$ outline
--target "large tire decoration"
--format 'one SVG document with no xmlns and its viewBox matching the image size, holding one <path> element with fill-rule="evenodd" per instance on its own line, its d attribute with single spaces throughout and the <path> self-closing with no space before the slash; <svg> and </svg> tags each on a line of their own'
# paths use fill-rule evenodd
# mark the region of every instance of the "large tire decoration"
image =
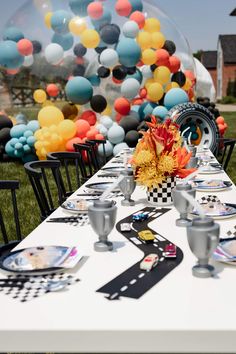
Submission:
<svg viewBox="0 0 236 354">
<path fill-rule="evenodd" d="M 175 106 L 171 109 L 169 113 L 170 117 L 180 126 L 180 131 L 183 132 L 186 128 L 190 127 L 190 129 L 183 135 L 187 138 L 191 131 L 191 142 L 196 145 L 201 146 L 207 146 L 212 152 L 216 151 L 217 147 L 217 142 L 219 138 L 219 130 L 214 117 L 208 109 L 201 105 L 196 103 L 186 103 Z"/>
</svg>

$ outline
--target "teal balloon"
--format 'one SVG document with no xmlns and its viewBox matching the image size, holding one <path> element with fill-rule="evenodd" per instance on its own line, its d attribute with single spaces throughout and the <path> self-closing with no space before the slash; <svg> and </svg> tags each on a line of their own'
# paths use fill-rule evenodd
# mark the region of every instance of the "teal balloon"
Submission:
<svg viewBox="0 0 236 354">
<path fill-rule="evenodd" d="M 22 150 L 23 148 L 23 144 L 19 142 L 15 144 L 15 150 Z"/>
<path fill-rule="evenodd" d="M 156 108 L 157 105 L 154 103 L 150 102 L 146 102 L 142 104 L 139 109 L 138 114 L 139 112 L 140 121 L 144 121 L 142 120 L 153 112 L 154 108 Z"/>
<path fill-rule="evenodd" d="M 26 143 L 23 147 L 24 153 L 26 154 L 31 152 L 31 147 L 27 144 Z"/>
<path fill-rule="evenodd" d="M 103 9 L 103 14 L 99 19 L 95 20 L 96 19 L 91 19 L 91 21 L 93 25 L 96 30 L 100 30 L 103 26 L 110 24 L 111 24 L 112 18 L 112 16 L 111 11 L 104 6 Z M 100 41 L 102 42 L 99 44 L 99 48 L 100 47 L 104 46 L 101 44 L 104 42 Z M 106 44 L 103 45 L 106 46 Z"/>
<path fill-rule="evenodd" d="M 55 33 L 52 38 L 51 42 L 53 43 L 57 43 L 58 44 L 62 47 L 64 51 L 70 50 L 73 46 L 74 42 L 74 38 L 72 34 L 70 33 L 65 34 L 63 35 L 56 33 Z"/>
<path fill-rule="evenodd" d="M 35 137 L 33 136 L 31 136 L 27 138 L 27 144 L 31 147 L 33 147 L 36 141 Z"/>
<path fill-rule="evenodd" d="M 16 27 L 9 27 L 5 29 L 3 33 L 3 39 L 4 41 L 9 40 L 16 42 L 17 42 L 25 37 L 22 31 Z"/>
<path fill-rule="evenodd" d="M 17 138 L 12 138 L 9 142 L 12 147 L 16 146 L 14 145 L 19 142 L 19 139 Z"/>
<path fill-rule="evenodd" d="M 30 130 L 28 130 L 24 132 L 24 136 L 26 139 L 31 136 L 33 136 L 33 132 Z M 27 126 L 27 128 L 28 128 L 28 127 Z"/>
<path fill-rule="evenodd" d="M 69 32 L 69 28 L 68 27 L 69 23 L 72 18 L 71 14 L 68 12 L 64 10 L 58 10 L 53 13 L 51 17 L 51 26 L 54 31 L 59 34 L 65 34 Z"/>
<path fill-rule="evenodd" d="M 24 153 L 23 149 L 21 150 L 22 149 L 18 150 L 15 150 L 14 153 L 14 157 L 21 158 L 23 157 Z"/>
<path fill-rule="evenodd" d="M 5 146 L 5 151 L 7 155 L 11 157 L 15 157 L 14 153 L 15 151 L 14 145 L 12 145 L 11 138 L 10 142 L 9 140 Z"/>
<path fill-rule="evenodd" d="M 95 74 L 87 78 L 94 87 L 99 87 L 99 86 L 101 82 L 101 80 L 99 76 Z"/>
<path fill-rule="evenodd" d="M 168 115 L 168 111 L 166 107 L 162 106 L 158 106 L 155 108 L 154 109 L 152 113 L 155 117 L 158 117 L 162 119 L 163 121 Z"/>
<path fill-rule="evenodd" d="M 82 105 L 87 103 L 91 100 L 93 93 L 93 89 L 91 83 L 86 78 L 82 77 L 75 77 L 70 80 L 66 83 L 65 90 L 68 101 L 69 100 L 73 103 Z"/>
<path fill-rule="evenodd" d="M 19 138 L 23 135 L 26 130 L 28 130 L 26 125 L 24 124 L 21 124 L 13 126 L 13 128 L 11 128 L 10 134 L 12 138 Z"/>
<path fill-rule="evenodd" d="M 167 92 L 164 99 L 164 103 L 165 107 L 169 110 L 173 107 L 179 104 L 187 103 L 189 100 L 189 98 L 187 94 L 183 89 L 179 88 L 173 88 Z"/>
<path fill-rule="evenodd" d="M 116 48 L 116 50 L 119 56 L 119 59 L 120 63 L 127 67 L 134 67 L 139 61 L 141 57 L 141 49 L 140 47 L 134 39 L 128 38 L 122 38 L 119 42 Z"/>
<path fill-rule="evenodd" d="M 24 145 L 25 144 L 27 140 L 26 137 L 22 136 L 19 138 L 19 142 Z"/>
<path fill-rule="evenodd" d="M 31 130 L 33 133 L 39 129 L 40 129 L 40 126 L 38 120 L 34 120 L 30 121 L 27 125 L 27 130 Z"/>
<path fill-rule="evenodd" d="M 24 62 L 24 58 L 18 51 L 16 42 L 11 40 L 7 40 L 0 43 L 0 65 L 1 65 L 8 69 L 16 69 L 20 67 L 23 63 Z"/>
<path fill-rule="evenodd" d="M 36 155 L 31 153 L 27 154 L 23 156 L 22 155 L 22 159 L 23 163 L 34 161 L 38 159 Z"/>
<path fill-rule="evenodd" d="M 27 123 L 27 119 L 25 115 L 23 113 L 19 113 L 19 115 L 18 113 L 16 117 L 17 125 L 18 123 L 21 124 L 26 124 Z"/>
<path fill-rule="evenodd" d="M 135 80 L 139 81 L 140 85 L 142 83 L 143 77 L 142 72 L 137 68 L 136 67 L 136 72 L 134 74 L 130 74 L 126 76 L 126 79 L 130 78 L 137 79 Z"/>
<path fill-rule="evenodd" d="M 90 3 L 94 1 L 92 0 L 69 0 L 69 5 L 70 7 L 72 12 L 76 15 L 81 16 L 79 17 L 84 17 L 88 15 L 87 12 L 87 8 Z"/>
<path fill-rule="evenodd" d="M 129 0 L 129 1 L 132 6 L 132 10 L 131 14 L 132 13 L 136 11 L 140 11 L 141 12 L 143 11 L 143 7 L 142 0 Z"/>
</svg>

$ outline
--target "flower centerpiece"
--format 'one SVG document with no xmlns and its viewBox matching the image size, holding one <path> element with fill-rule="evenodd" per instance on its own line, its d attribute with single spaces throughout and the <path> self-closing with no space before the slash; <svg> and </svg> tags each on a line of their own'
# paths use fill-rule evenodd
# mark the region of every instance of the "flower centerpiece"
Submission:
<svg viewBox="0 0 236 354">
<path fill-rule="evenodd" d="M 181 147 L 182 142 L 182 138 L 179 131 L 179 126 L 168 118 L 163 124 L 157 122 L 155 117 L 152 115 L 150 123 L 146 122 L 149 128 L 147 132 L 142 132 L 143 136 L 137 145 L 131 162 L 135 172 L 135 178 L 138 184 L 142 185 L 147 187 L 148 201 L 160 204 L 172 204 L 171 189 L 176 185 L 176 177 L 182 178 L 186 177 L 196 169 L 186 169 L 185 167 L 191 158 L 191 152 L 188 152 L 185 147 Z"/>
</svg>

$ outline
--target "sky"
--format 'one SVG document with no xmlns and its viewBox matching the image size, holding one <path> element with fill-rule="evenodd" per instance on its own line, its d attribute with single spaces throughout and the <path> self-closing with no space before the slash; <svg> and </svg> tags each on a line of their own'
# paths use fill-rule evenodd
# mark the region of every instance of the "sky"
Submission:
<svg viewBox="0 0 236 354">
<path fill-rule="evenodd" d="M 152 5 L 157 6 L 167 14 L 173 22 L 174 21 L 178 28 L 187 39 L 193 52 L 200 49 L 205 50 L 216 50 L 217 46 L 218 34 L 236 34 L 236 17 L 230 17 L 229 14 L 236 6 L 235 0 L 148 0 Z M 29 0 L 0 0 L 0 33 L 2 33 L 4 27 L 9 18 L 16 13 L 19 8 Z M 31 0 L 38 3 L 49 2 L 51 0 Z M 58 0 L 64 2 L 68 2 L 68 0 Z"/>
</svg>

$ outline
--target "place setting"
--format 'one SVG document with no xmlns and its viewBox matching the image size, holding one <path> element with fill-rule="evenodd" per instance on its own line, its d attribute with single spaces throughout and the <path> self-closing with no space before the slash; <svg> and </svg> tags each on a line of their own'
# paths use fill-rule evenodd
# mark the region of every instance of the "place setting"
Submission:
<svg viewBox="0 0 236 354">
<path fill-rule="evenodd" d="M 236 216 L 236 204 L 226 203 L 222 203 L 219 198 L 215 195 L 206 195 L 208 196 L 204 196 L 198 201 L 200 205 L 203 209 L 207 217 L 211 217 L 214 219 L 226 219 L 231 218 Z M 192 212 L 192 214 L 198 216 L 199 214 L 198 212 L 195 208 Z"/>
</svg>

